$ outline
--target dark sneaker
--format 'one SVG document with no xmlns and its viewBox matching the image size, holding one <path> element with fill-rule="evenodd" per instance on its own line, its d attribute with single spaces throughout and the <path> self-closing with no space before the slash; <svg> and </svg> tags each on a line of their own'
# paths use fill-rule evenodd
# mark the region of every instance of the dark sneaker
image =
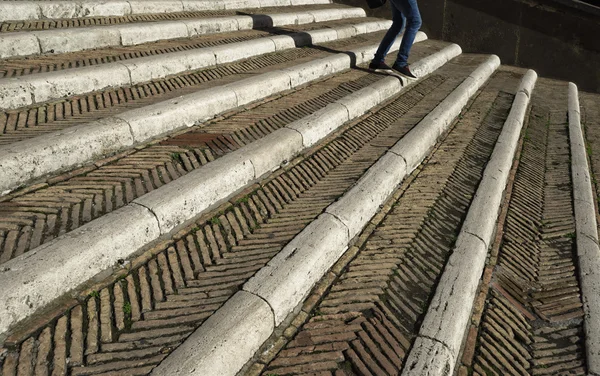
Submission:
<svg viewBox="0 0 600 376">
<path fill-rule="evenodd" d="M 391 68 L 395 71 L 409 78 L 415 79 L 417 78 L 410 70 L 409 66 L 407 65 L 403 67 L 397 66 L 399 65 L 393 64 L 395 65 Z"/>
<path fill-rule="evenodd" d="M 376 62 L 372 61 L 369 65 L 369 69 L 374 71 L 377 72 L 388 71 L 392 71 L 392 68 L 387 65 L 383 62 Z"/>
</svg>

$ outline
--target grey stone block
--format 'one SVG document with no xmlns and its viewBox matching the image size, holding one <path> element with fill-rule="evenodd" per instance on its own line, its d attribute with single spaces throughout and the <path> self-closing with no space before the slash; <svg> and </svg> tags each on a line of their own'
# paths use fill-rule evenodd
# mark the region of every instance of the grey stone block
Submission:
<svg viewBox="0 0 600 376">
<path fill-rule="evenodd" d="M 273 310 L 275 317 L 275 326 L 279 325 L 309 293 L 313 287 L 342 254 L 346 250 L 349 240 L 347 227 L 330 214 L 322 214 L 291 241 L 264 267 L 244 285 L 243 289 L 260 297 L 266 301 Z"/>
<path fill-rule="evenodd" d="M 131 80 L 131 84 L 135 84 L 149 81 L 184 72 L 216 65 L 215 64 L 215 56 L 213 51 L 209 47 L 197 50 L 176 52 L 168 54 L 152 56 L 122 61 L 119 64 L 127 68 L 130 73 Z"/>
<path fill-rule="evenodd" d="M 253 77 L 224 86 L 226 88 L 233 90 L 237 96 L 238 106 L 241 106 L 266 97 L 276 93 L 284 91 L 292 88 L 289 75 L 284 71 L 275 71 L 270 73 Z"/>
<path fill-rule="evenodd" d="M 597 215 L 594 203 L 594 193 L 591 180 L 584 139 L 581 127 L 580 110 L 577 85 L 569 82 L 568 97 L 569 135 L 571 150 L 571 167 L 573 186 L 576 232 L 576 242 L 580 273 L 580 280 L 584 313 L 584 326 L 588 372 L 593 375 L 600 374 L 600 248 L 598 244 Z"/>
<path fill-rule="evenodd" d="M 243 291 L 239 291 L 211 316 L 161 363 L 152 371 L 151 375 L 156 376 L 194 375 L 199 376 L 212 376 L 235 375 L 269 337 L 274 329 L 274 324 L 272 311 L 266 302 L 254 295 Z"/>
<path fill-rule="evenodd" d="M 290 160 L 300 153 L 304 147 L 302 141 L 302 135 L 296 130 L 286 128 L 282 128 L 244 147 L 242 153 L 244 157 L 251 161 L 254 168 L 255 177 L 258 178 L 277 169 L 284 163 Z"/>
<path fill-rule="evenodd" d="M 76 166 L 86 161 L 106 155 L 131 146 L 133 142 L 128 124 L 121 120 L 113 118 L 108 118 L 94 122 L 70 128 L 38 138 L 21 141 L 4 147 L 0 149 L 0 175 L 4 178 L 0 179 L 0 193 L 16 188 L 20 184 L 33 180 L 47 174 Z"/>
<path fill-rule="evenodd" d="M 317 143 L 324 137 L 336 129 L 349 120 L 348 111 L 346 107 L 338 103 L 333 103 L 320 110 L 304 118 L 287 125 L 288 128 L 296 130 L 302 135 L 304 147 L 309 147 Z"/>
<path fill-rule="evenodd" d="M 454 360 L 458 357 L 464 334 L 470 319 L 475 296 L 482 274 L 488 249 L 485 243 L 480 239 L 461 230 L 453 252 L 445 268 L 420 329 L 419 336 L 431 338 L 442 343 L 449 349 Z"/>
<path fill-rule="evenodd" d="M 117 264 L 118 260 L 128 257 L 133 249 L 138 249 L 160 236 L 156 219 L 148 210 L 139 206 L 127 206 L 102 217 L 37 248 L 5 263 L 0 268 L 0 333 L 4 332 L 13 325 L 101 272 Z"/>
<path fill-rule="evenodd" d="M 211 51 L 216 55 L 216 64 L 223 64 L 247 58 L 253 56 L 261 55 L 275 51 L 275 44 L 268 38 L 262 38 L 253 40 L 228 44 L 211 48 Z"/>
<path fill-rule="evenodd" d="M 155 190 L 133 201 L 151 210 L 158 220 L 160 226 L 161 234 L 165 234 L 178 227 L 210 208 L 218 204 L 240 189 L 248 185 L 255 177 L 252 163 L 243 154 L 235 152 L 224 156 L 168 184 L 162 189 Z"/>
<path fill-rule="evenodd" d="M 181 1 L 141 0 L 129 0 L 128 2 L 130 5 L 132 14 L 145 14 L 166 13 L 170 13 L 181 12 L 184 10 Z"/>
<path fill-rule="evenodd" d="M 304 63 L 291 68 L 284 69 L 283 72 L 289 73 L 292 87 L 296 87 L 322 77 L 350 68 L 350 56 L 343 54 L 337 54 L 332 56 Z"/>
<path fill-rule="evenodd" d="M 38 39 L 31 33 L 8 33 L 8 35 L 3 35 L 0 39 L 0 58 L 5 58 L 17 56 L 35 55 L 41 53 Z M 1 11 L 1 3 L 0 5 L 0 13 Z"/>
<path fill-rule="evenodd" d="M 405 161 L 402 158 L 392 153 L 387 153 L 376 162 L 345 195 L 326 209 L 326 212 L 331 214 L 345 224 L 348 229 L 350 238 L 354 237 L 360 233 L 364 227 L 378 211 L 380 207 L 394 191 L 407 174 Z"/>
<path fill-rule="evenodd" d="M 93 49 L 119 45 L 121 41 L 120 31 L 116 28 L 104 27 L 94 27 L 92 28 L 70 29 L 33 32 L 39 41 L 41 48 L 41 53 L 63 53 Z"/>
<path fill-rule="evenodd" d="M 29 1 L 27 2 L 0 2 L 0 21 L 2 22 L 6 21 L 27 20 L 33 20 L 42 18 L 41 10 L 36 2 Z"/>
<path fill-rule="evenodd" d="M 102 90 L 108 87 L 122 86 L 130 84 L 129 72 L 126 67 L 118 63 L 93 66 L 54 72 L 42 73 L 23 77 L 22 80 L 28 83 L 32 90 L 26 94 L 34 97 L 33 103 L 39 103 L 59 98 L 85 93 Z M 0 106 L 4 107 L 5 103 L 5 97 L 0 102 Z M 2 80 L 0 83 L 0 88 L 4 87 L 6 81 Z"/>
<path fill-rule="evenodd" d="M 135 143 L 141 143 L 161 135 L 180 129 L 202 123 L 221 112 L 237 107 L 237 98 L 235 92 L 229 88 L 222 87 L 209 90 L 205 90 L 181 97 L 165 101 L 152 106 L 132 110 L 116 116 L 129 124 Z"/>
<path fill-rule="evenodd" d="M 179 21 L 173 21 L 169 22 L 145 23 L 143 25 L 137 24 L 121 25 L 117 28 L 120 35 L 120 44 L 124 46 L 128 46 L 161 40 L 174 39 L 197 35 L 198 34 L 191 34 L 185 22 Z M 119 45 L 117 43 L 112 45 Z"/>
</svg>

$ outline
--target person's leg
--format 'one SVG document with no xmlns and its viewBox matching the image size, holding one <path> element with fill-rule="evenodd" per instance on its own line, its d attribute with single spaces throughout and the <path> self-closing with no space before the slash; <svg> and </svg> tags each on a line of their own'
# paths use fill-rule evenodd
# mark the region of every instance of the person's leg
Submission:
<svg viewBox="0 0 600 376">
<path fill-rule="evenodd" d="M 392 20 L 393 22 L 390 28 L 387 32 L 382 40 L 374 57 L 373 62 L 378 63 L 383 62 L 385 57 L 389 51 L 392 45 L 403 28 L 405 23 L 405 19 L 403 15 L 392 1 L 390 1 L 390 5 L 392 10 Z"/>
<path fill-rule="evenodd" d="M 393 65 L 399 67 L 404 67 L 408 65 L 408 57 L 418 31 L 421 26 L 422 22 L 417 3 L 417 0 L 391 0 L 405 17 L 406 19 L 406 27 L 395 64 Z"/>
</svg>

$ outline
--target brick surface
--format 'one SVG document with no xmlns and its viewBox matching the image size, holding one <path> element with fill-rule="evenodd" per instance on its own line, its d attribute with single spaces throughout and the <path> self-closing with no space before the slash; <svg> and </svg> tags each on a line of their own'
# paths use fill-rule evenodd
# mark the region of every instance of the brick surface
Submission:
<svg viewBox="0 0 600 376">
<path fill-rule="evenodd" d="M 259 106 L 253 109 L 213 123 L 204 128 L 195 127 L 185 133 L 162 141 L 160 145 L 149 146 L 134 152 L 121 153 L 118 157 L 100 163 L 98 168 L 76 169 L 77 173 L 67 173 L 58 183 L 0 203 L 0 229 L 6 232 L 4 244 L 0 244 L 0 263 L 5 262 L 61 234 L 72 230 L 92 220 L 121 207 L 135 199 L 207 163 L 212 160 L 255 140 L 336 100 L 381 78 L 375 75 L 367 75 L 359 70 L 341 75 Z M 226 151 L 211 143 L 187 144 L 188 137 L 194 134 L 223 136 L 233 134 L 244 142 L 232 144 Z M 241 237 L 249 231 L 248 225 L 238 223 L 233 212 L 220 221 L 227 227 L 226 238 L 230 244 L 234 236 Z M 274 126 L 265 131 L 260 125 L 267 118 Z M 257 118 L 249 123 L 245 119 L 248 115 Z M 225 239 L 220 240 L 217 232 L 215 241 L 223 243 Z M 185 165 L 183 158 L 195 162 Z M 189 277 L 191 272 L 187 268 L 184 272 Z M 248 130 L 252 130 L 252 134 L 245 135 Z M 57 209 L 62 214 L 56 217 Z M 280 183 L 278 189 L 284 189 Z"/>
<path fill-rule="evenodd" d="M 312 317 L 280 353 L 269 364 L 263 375 L 302 374 L 307 366 L 315 364 L 331 372 L 338 371 L 356 375 L 384 375 L 397 374 L 401 371 L 404 359 L 419 329 L 420 321 L 435 290 L 435 284 L 451 251 L 457 233 L 483 173 L 483 169 L 510 109 L 513 96 L 508 93 L 516 88 L 520 76 L 499 72 L 481 92 L 413 180 L 404 189 L 403 193 L 388 204 L 389 212 L 382 211 L 381 222 L 368 231 L 369 235 L 327 293 L 317 292 L 307 300 L 321 301 L 311 312 Z M 341 349 L 342 357 L 334 363 L 319 363 L 326 346 L 334 346 Z"/>
<path fill-rule="evenodd" d="M 93 286 L 59 310 L 37 317 L 16 331 L 0 352 L 0 375 L 146 375 L 322 211 L 344 193 L 382 154 L 427 114 L 481 62 L 482 55 L 463 55 L 393 100 L 351 124 L 278 171 L 133 260 L 126 268 Z M 317 284 L 295 318 L 257 356 L 258 361 L 247 368 L 247 375 L 398 375 L 416 334 L 508 111 L 521 74 L 502 68 L 476 96 L 424 165 L 406 181 L 329 273 Z M 543 80 L 535 94 L 518 170 L 511 182 L 511 195 L 504 207 L 505 217 L 485 271 L 457 371 L 459 375 L 524 375 L 585 374 L 582 309 L 573 252 L 573 221 L 565 111 L 560 109 L 567 91 L 559 83 Z M 358 68 L 220 115 L 208 123 L 187 129 L 31 185 L 0 199 L 0 264 L 121 207 L 135 199 L 382 78 Z M 378 43 L 382 32 L 312 47 L 290 50 L 128 87 L 110 89 L 0 114 L 0 146 L 204 89 L 220 86 L 252 75 L 287 67 L 357 46 Z M 0 76 L 14 77 L 254 39 L 270 35 L 352 24 L 355 20 L 229 33 L 67 54 L 5 60 Z M 19 31 L 231 15 L 232 11 L 167 14 L 0 23 L 0 33 Z M 596 97 L 582 95 L 582 112 L 595 176 L 598 143 Z M 430 41 L 415 45 L 412 58 L 417 59 L 440 49 L 445 43 Z M 293 7 L 301 11 L 339 6 L 333 5 Z M 253 10 L 249 12 L 286 11 L 280 8 Z"/>
<path fill-rule="evenodd" d="M 142 264 L 110 285 L 91 291 L 82 308 L 71 309 L 71 321 L 81 320 L 78 337 L 69 351 L 81 351 L 77 344 L 83 342 L 85 355 L 79 364 L 66 364 L 70 374 L 122 373 L 135 374 L 147 372 L 225 302 L 257 270 L 264 265 L 307 224 L 349 188 L 387 149 L 379 146 L 383 140 L 400 139 L 418 120 L 403 121 L 392 115 L 412 110 L 412 105 L 426 100 L 426 105 L 414 110 L 425 114 L 462 80 L 470 70 L 458 64 L 450 68 L 463 75 L 449 79 L 439 76 L 432 76 L 408 90 L 391 104 L 352 124 L 342 133 L 310 151 L 305 156 L 256 186 L 254 191 L 250 191 L 215 210 L 215 214 L 208 216 L 179 233 L 176 241 L 167 242 Z M 333 99 L 368 84 L 379 77 L 358 71 L 351 74 L 358 79 L 344 82 L 341 90 L 339 81 L 326 83 L 338 93 Z M 325 343 L 328 333 L 313 339 L 315 343 Z M 264 114 L 267 107 L 256 106 L 255 110 Z M 340 341 L 348 340 L 348 334 L 339 333 Z M 321 97 L 319 107 L 328 102 L 328 97 Z M 242 229 L 241 218 L 248 226 L 247 234 Z M 313 97 L 332 91 L 320 89 Z M 51 322 L 44 327 L 54 328 L 57 323 Z M 133 320 L 136 303 L 138 319 Z M 199 267 L 194 270 L 194 262 L 200 262 Z M 276 102 L 268 102 L 264 105 L 275 106 Z M 286 109 L 294 108 L 287 102 Z M 47 372 L 53 372 L 51 363 Z M 125 157 L 136 157 L 136 153 Z"/>
<path fill-rule="evenodd" d="M 474 312 L 479 329 L 474 343 L 470 334 L 462 362 L 481 374 L 525 374 L 530 375 L 585 374 L 585 358 L 583 340 L 583 313 L 575 266 L 576 260 L 573 239 L 567 235 L 574 231 L 566 108 L 566 84 L 541 79 L 538 83 L 532 97 L 532 106 L 519 163 L 515 174 L 502 235 L 498 240 L 496 263 L 491 276 L 487 272 L 483 281 L 489 288 L 479 310 Z"/>
</svg>

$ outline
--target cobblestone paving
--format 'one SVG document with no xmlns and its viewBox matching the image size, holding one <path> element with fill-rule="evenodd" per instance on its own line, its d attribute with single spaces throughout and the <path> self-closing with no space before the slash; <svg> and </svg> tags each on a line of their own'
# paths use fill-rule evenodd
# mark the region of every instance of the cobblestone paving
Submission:
<svg viewBox="0 0 600 376">
<path fill-rule="evenodd" d="M 262 375 L 318 374 L 323 375 L 387 375 L 398 374 L 418 329 L 450 252 L 493 147 L 512 104 L 513 94 L 520 78 L 509 72 L 501 72 L 496 74 L 474 101 L 419 173 L 393 205 L 390 211 L 367 239 L 347 268 L 308 316 L 308 320 L 275 359 L 268 363 Z M 260 362 L 253 367 L 254 372 L 261 368 Z"/>
<path fill-rule="evenodd" d="M 131 270 L 114 277 L 111 282 L 82 297 L 83 303 L 61 308 L 14 332 L 4 343 L 7 352 L 1 365 L 3 374 L 11 374 L 20 369 L 38 369 L 49 374 L 92 375 L 146 374 L 222 304 L 239 289 L 241 285 L 276 254 L 305 226 L 341 195 L 391 146 L 417 123 L 449 93 L 482 61 L 480 57 L 461 57 L 407 91 L 386 106 L 363 118 L 338 136 L 260 184 L 179 234 L 162 246 L 154 248 L 131 264 Z"/>
</svg>

